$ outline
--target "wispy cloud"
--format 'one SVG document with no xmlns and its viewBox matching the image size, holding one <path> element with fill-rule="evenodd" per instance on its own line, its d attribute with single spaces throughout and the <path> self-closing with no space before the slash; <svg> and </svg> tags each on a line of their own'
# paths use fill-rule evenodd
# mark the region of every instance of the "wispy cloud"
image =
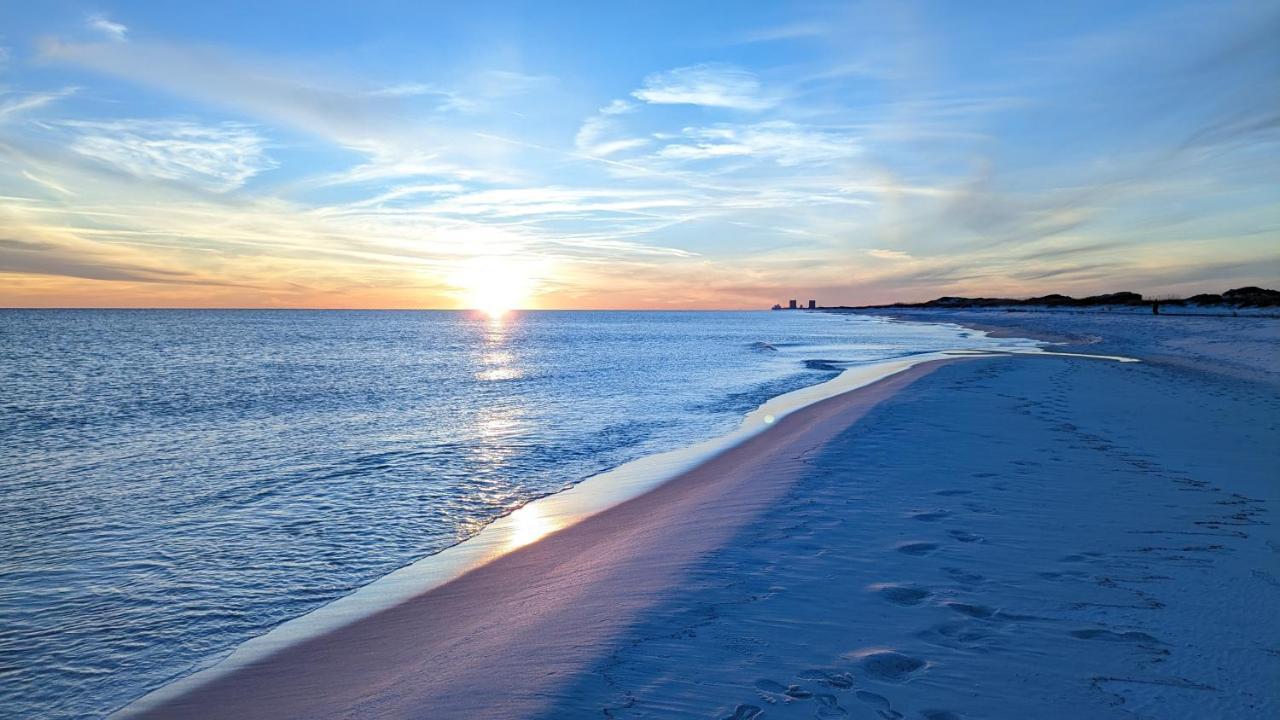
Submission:
<svg viewBox="0 0 1280 720">
<path fill-rule="evenodd" d="M 390 85 L 378 88 L 368 93 L 372 97 L 402 98 L 432 96 L 441 99 L 437 109 L 462 113 L 472 113 L 490 111 L 501 101 L 528 95 L 547 88 L 555 83 L 555 78 L 543 75 L 534 75 L 508 70 L 486 70 L 469 75 L 455 86 L 444 86 L 421 82 L 409 82 Z"/>
<path fill-rule="evenodd" d="M 369 95 L 375 97 L 414 97 L 426 95 L 442 94 L 443 92 L 432 85 L 424 83 L 400 83 L 377 88 L 368 92 Z"/>
<path fill-rule="evenodd" d="M 109 165 L 139 178 L 184 182 L 221 192 L 237 189 L 254 175 L 277 166 L 266 154 L 266 140 L 249 127 L 234 123 L 203 125 L 185 121 L 117 120 L 113 121 L 62 121 L 57 125 L 71 132 L 70 149 L 81 155 Z"/>
<path fill-rule="evenodd" d="M 78 90 L 74 86 L 55 91 L 21 93 L 17 92 L 5 93 L 0 88 L 0 123 L 13 119 L 20 115 L 46 106 L 60 99 L 70 96 Z"/>
<path fill-rule="evenodd" d="M 94 280 L 183 284 L 196 282 L 200 279 L 188 272 L 136 265 L 114 263 L 108 258 L 69 254 L 61 250 L 50 251 L 8 247 L 0 244 L 0 273 L 13 273 L 70 277 Z M 198 284 L 211 284 L 206 280 Z"/>
<path fill-rule="evenodd" d="M 63 186 L 49 179 L 40 177 L 28 171 L 24 170 L 22 176 L 34 183 L 40 186 L 51 190 L 65 196 L 73 196 L 75 193 Z"/>
<path fill-rule="evenodd" d="M 620 137 L 621 125 L 618 116 L 634 112 L 636 108 L 633 103 L 615 99 L 609 104 L 599 109 L 598 113 L 584 121 L 575 137 L 575 146 L 582 152 L 599 157 L 604 157 L 628 150 L 639 148 L 649 144 L 650 139 L 639 137 Z"/>
<path fill-rule="evenodd" d="M 128 27 L 118 22 L 113 21 L 103 14 L 96 14 L 90 16 L 87 21 L 89 27 L 105 36 L 112 41 L 121 42 L 125 42 L 128 31 Z"/>
<path fill-rule="evenodd" d="M 114 76 L 180 96 L 248 113 L 312 133 L 350 147 L 377 147 L 384 136 L 404 128 L 404 121 L 385 111 L 388 99 L 379 100 L 360 90 L 322 86 L 283 71 L 263 73 L 261 61 L 217 49 L 140 43 L 71 43 L 46 38 L 41 44 L 41 59 L 77 66 L 95 73 Z"/>
<path fill-rule="evenodd" d="M 0 274 L 34 275 L 76 278 L 103 281 L 182 284 L 204 284 L 198 276 L 189 271 L 163 268 L 147 262 L 142 253 L 64 237 L 32 240 L 0 236 Z M 4 218 L 3 208 L 0 208 L 0 221 Z"/>
<path fill-rule="evenodd" d="M 470 216 L 513 217 L 609 212 L 614 213 L 642 212 L 659 208 L 686 207 L 690 201 L 677 195 L 660 191 L 589 189 L 547 187 L 541 188 L 501 189 L 461 194 L 428 206 L 423 210 L 438 214 L 458 214 Z"/>
<path fill-rule="evenodd" d="M 515 167 L 506 159 L 515 144 L 499 145 L 479 135 L 471 113 L 485 119 L 487 104 L 554 86 L 553 78 L 507 71 L 478 72 L 471 87 L 457 91 L 432 89 L 429 94 L 445 94 L 439 113 L 410 112 L 402 101 L 421 88 L 403 88 L 401 94 L 370 92 L 368 86 L 348 80 L 318 80 L 264 59 L 214 48 L 136 43 L 75 44 L 52 39 L 41 43 L 42 59 L 117 77 L 180 97 L 254 116 L 256 120 L 312 134 L 342 148 L 365 154 L 367 162 L 346 172 L 332 173 L 325 181 L 343 183 L 393 177 L 402 170 L 405 177 L 440 172 L 454 178 L 513 179 Z M 452 116 L 453 112 L 469 114 L 467 119 Z M 272 73 L 263 72 L 263 66 L 273 67 Z"/>
<path fill-rule="evenodd" d="M 767 159 L 783 166 L 832 162 L 858 155 L 859 147 L 857 140 L 852 136 L 805 127 L 788 121 L 769 121 L 747 125 L 734 125 L 724 124 L 710 127 L 686 128 L 682 133 L 689 141 L 668 144 L 656 154 L 662 159 L 687 161 L 710 160 L 731 157 L 745 157 Z"/>
<path fill-rule="evenodd" d="M 740 35 L 737 40 L 741 43 L 754 43 L 797 40 L 823 36 L 831 31 L 830 25 L 824 22 L 816 21 L 797 21 L 769 27 L 760 28 Z"/>
<path fill-rule="evenodd" d="M 897 261 L 908 260 L 912 259 L 912 255 L 902 251 L 887 249 L 876 248 L 865 251 L 867 255 L 880 259 Z"/>
<path fill-rule="evenodd" d="M 1279 129 L 1275 9 L 1245 2 L 1225 8 L 1189 4 L 1172 10 L 1116 9 L 1090 38 L 1057 26 L 1021 37 L 979 8 L 961 20 L 976 24 L 953 33 L 954 14 L 896 4 L 850 7 L 815 18 L 745 5 L 733 27 L 758 29 L 725 39 L 714 57 L 690 55 L 700 47 L 647 35 L 641 26 L 603 30 L 652 51 L 614 64 L 583 54 L 563 80 L 552 77 L 577 47 L 546 56 L 497 35 L 472 46 L 442 18 L 452 57 L 485 65 L 443 67 L 431 53 L 366 46 L 344 67 L 345 38 L 324 36 L 268 56 L 244 47 L 148 41 L 104 16 L 92 43 L 49 40 L 39 45 L 40 77 L 93 89 L 59 104 L 73 89 L 33 92 L 8 74 L 0 91 L 0 237 L 9 238 L 6 281 L 39 273 L 51 293 L 92 277 L 96 288 L 120 281 L 149 298 L 197 298 L 202 282 L 219 302 L 307 305 L 449 304 L 448 277 L 473 257 L 505 254 L 546 270 L 547 305 L 762 305 L 806 288 L 830 302 L 910 299 L 940 294 L 1094 291 L 1116 274 L 1150 283 L 1137 291 L 1208 276 L 1258 283 L 1275 270 L 1276 170 L 1270 159 Z M 252 288 L 252 300 L 215 293 L 232 285 Z M 699 37 L 726 37 L 722 24 L 695 29 Z M 529 19 L 528 38 L 547 30 Z"/>
<path fill-rule="evenodd" d="M 709 63 L 678 68 L 664 72 L 652 74 L 645 78 L 641 88 L 631 94 L 638 99 L 651 104 L 682 104 L 750 111 L 762 111 L 777 105 L 778 99 L 765 94 L 756 75 L 748 71 L 731 65 Z"/>
</svg>

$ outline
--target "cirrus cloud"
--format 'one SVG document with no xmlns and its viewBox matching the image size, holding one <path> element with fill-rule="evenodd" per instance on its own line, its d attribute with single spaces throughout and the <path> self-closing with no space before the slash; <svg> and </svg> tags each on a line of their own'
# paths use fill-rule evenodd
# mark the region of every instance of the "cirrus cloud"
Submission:
<svg viewBox="0 0 1280 720">
<path fill-rule="evenodd" d="M 239 187 L 256 174 L 277 166 L 265 153 L 266 140 L 248 126 L 236 123 L 205 125 L 184 121 L 162 120 L 116 120 L 112 121 L 64 121 L 57 124 L 74 134 L 68 148 L 79 154 L 111 166 L 137 178 L 184 182 L 219 192 L 229 191 Z"/>
<path fill-rule="evenodd" d="M 765 94 L 757 77 L 752 73 L 734 66 L 716 63 L 707 63 L 679 68 L 646 76 L 642 87 L 631 94 L 635 97 L 650 104 L 693 105 L 758 112 L 774 107 L 778 99 Z"/>
<path fill-rule="evenodd" d="M 879 259 L 899 261 L 904 260 L 909 260 L 914 259 L 912 255 L 906 252 L 896 250 L 876 248 L 867 250 L 865 254 Z"/>
<path fill-rule="evenodd" d="M 89 27 L 105 36 L 109 39 L 118 42 L 125 42 L 128 31 L 128 27 L 120 23 L 111 20 L 103 14 L 97 14 L 89 17 L 87 23 Z"/>
<path fill-rule="evenodd" d="M 686 128 L 683 134 L 690 142 L 668 144 L 657 154 L 661 159 L 689 161 L 708 160 L 729 157 L 750 157 L 772 160 L 782 166 L 823 163 L 855 156 L 859 151 L 857 140 L 849 135 L 806 127 L 787 121 L 771 121 L 747 125 L 719 125 L 711 127 Z"/>
</svg>

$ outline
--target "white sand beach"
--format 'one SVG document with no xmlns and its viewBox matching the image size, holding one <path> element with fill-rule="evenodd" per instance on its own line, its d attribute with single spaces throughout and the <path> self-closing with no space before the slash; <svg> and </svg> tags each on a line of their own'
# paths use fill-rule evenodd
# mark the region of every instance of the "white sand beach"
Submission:
<svg viewBox="0 0 1280 720">
<path fill-rule="evenodd" d="M 1207 720 L 1280 718 L 1280 0 L 1129 2 L 688 2 L 160 2 L 0 1 L 0 720 Z"/>
<path fill-rule="evenodd" d="M 1062 351 L 1136 356 L 1138 364 L 1066 356 L 974 358 L 926 364 L 796 412 L 769 430 L 646 494 L 540 539 L 423 595 L 249 665 L 146 710 L 141 716 L 175 718 L 925 718 L 1265 718 L 1280 713 L 1280 534 L 1271 516 L 1280 499 L 1280 321 L 1251 318 L 1192 318 L 1010 313 L 931 313 L 927 318 L 1071 341 Z"/>
</svg>

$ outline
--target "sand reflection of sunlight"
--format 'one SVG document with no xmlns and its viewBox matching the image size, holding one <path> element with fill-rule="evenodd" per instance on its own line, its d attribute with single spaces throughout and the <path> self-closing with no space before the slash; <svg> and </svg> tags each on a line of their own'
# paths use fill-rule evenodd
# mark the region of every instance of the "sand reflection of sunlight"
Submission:
<svg viewBox="0 0 1280 720">
<path fill-rule="evenodd" d="M 511 536 L 508 542 L 508 549 L 514 550 L 534 542 L 551 532 L 557 529 L 557 524 L 542 514 L 536 502 L 532 503 L 517 510 L 510 515 L 511 525 Z"/>
</svg>

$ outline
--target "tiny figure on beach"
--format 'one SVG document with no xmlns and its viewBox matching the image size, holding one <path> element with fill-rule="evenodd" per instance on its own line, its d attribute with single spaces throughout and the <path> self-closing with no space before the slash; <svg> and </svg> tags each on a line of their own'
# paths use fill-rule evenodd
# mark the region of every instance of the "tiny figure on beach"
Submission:
<svg viewBox="0 0 1280 720">
<path fill-rule="evenodd" d="M 1153 301 L 1152 306 L 1152 310 L 1154 315 L 1159 315 L 1159 300 Z"/>
</svg>

